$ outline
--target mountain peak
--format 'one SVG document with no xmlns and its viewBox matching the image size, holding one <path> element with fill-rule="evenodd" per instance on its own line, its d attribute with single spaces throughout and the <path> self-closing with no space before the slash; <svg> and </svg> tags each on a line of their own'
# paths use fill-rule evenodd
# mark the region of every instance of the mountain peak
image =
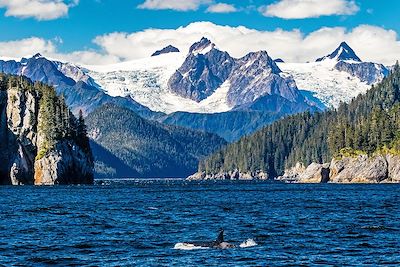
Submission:
<svg viewBox="0 0 400 267">
<path fill-rule="evenodd" d="M 270 68 L 273 73 L 277 74 L 281 72 L 281 71 L 274 61 L 268 54 L 266 51 L 260 51 L 256 52 L 251 52 L 247 54 L 247 55 L 240 59 L 246 67 L 250 67 L 255 68 L 253 67 L 260 68 Z"/>
<path fill-rule="evenodd" d="M 316 60 L 318 62 L 322 61 L 326 59 L 334 59 L 338 61 L 351 60 L 359 62 L 361 62 L 361 60 L 356 54 L 352 48 L 345 42 L 342 42 L 336 50 L 332 53 L 327 56 L 320 58 Z"/>
<path fill-rule="evenodd" d="M 168 46 L 160 50 L 158 50 L 151 55 L 152 57 L 164 54 L 171 53 L 179 52 L 181 51 L 177 48 L 171 45 L 168 45 Z"/>
<path fill-rule="evenodd" d="M 189 53 L 196 54 L 205 54 L 212 50 L 215 46 L 215 44 L 210 41 L 210 40 L 204 37 L 200 40 L 200 41 L 193 44 L 190 48 Z"/>
<path fill-rule="evenodd" d="M 34 55 L 33 54 L 32 58 L 36 59 L 40 58 L 43 58 L 43 56 L 39 53 L 38 53 Z"/>
</svg>

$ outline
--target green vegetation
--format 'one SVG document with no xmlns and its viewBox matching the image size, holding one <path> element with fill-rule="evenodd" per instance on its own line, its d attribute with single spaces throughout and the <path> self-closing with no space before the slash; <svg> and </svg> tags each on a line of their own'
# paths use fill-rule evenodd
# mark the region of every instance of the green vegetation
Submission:
<svg viewBox="0 0 400 267">
<path fill-rule="evenodd" d="M 58 97 L 52 87 L 37 83 L 34 85 L 40 93 L 39 110 L 39 116 L 38 133 L 43 139 L 41 144 L 39 144 L 40 150 L 39 149 L 38 159 L 43 154 L 45 154 L 49 149 L 53 148 L 56 143 L 61 140 L 72 140 L 81 147 L 86 154 L 92 157 L 89 142 L 87 135 L 86 127 L 81 111 L 78 119 L 73 115 L 67 106 L 63 97 Z"/>
<path fill-rule="evenodd" d="M 182 127 L 169 126 L 144 119 L 137 115 L 133 111 L 113 105 L 107 104 L 89 114 L 86 119 L 90 133 L 94 140 L 92 147 L 95 157 L 96 177 L 146 177 L 150 178 L 161 177 L 185 177 L 196 172 L 199 160 L 209 155 L 227 143 L 216 135 L 187 129 Z"/>
<path fill-rule="evenodd" d="M 38 104 L 38 114 L 30 113 L 30 122 L 33 127 L 37 127 L 39 144 L 38 145 L 38 151 L 36 156 L 36 160 L 43 158 L 49 150 L 53 148 L 60 140 L 71 140 L 81 147 L 86 154 L 91 157 L 91 151 L 87 135 L 86 126 L 81 113 L 77 120 L 67 106 L 63 97 L 58 97 L 53 87 L 42 84 L 37 82 L 33 84 L 30 80 L 24 77 L 0 74 L 0 91 L 17 90 L 18 94 L 28 91 L 33 94 Z M 14 104 L 17 100 L 17 96 L 12 94 L 11 100 Z"/>
<path fill-rule="evenodd" d="M 383 150 L 395 152 L 400 151 L 400 67 L 397 63 L 391 74 L 378 85 L 373 87 L 365 95 L 360 95 L 348 104 L 343 103 L 337 110 L 330 110 L 323 113 L 304 113 L 288 117 L 276 122 L 249 136 L 243 138 L 219 151 L 200 163 L 199 170 L 214 173 L 238 169 L 244 172 L 250 171 L 261 170 L 268 172 L 272 177 L 282 174 L 285 168 L 293 166 L 299 161 L 307 165 L 313 162 L 323 163 L 329 161 L 332 157 L 353 156 L 360 154 L 373 154 Z"/>
</svg>

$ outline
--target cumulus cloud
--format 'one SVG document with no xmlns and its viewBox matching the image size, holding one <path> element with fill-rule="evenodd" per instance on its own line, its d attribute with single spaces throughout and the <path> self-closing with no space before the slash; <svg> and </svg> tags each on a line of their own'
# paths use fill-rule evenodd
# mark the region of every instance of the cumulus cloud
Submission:
<svg viewBox="0 0 400 267">
<path fill-rule="evenodd" d="M 357 5 L 354 1 L 344 0 L 331 0 L 327 1 L 321 0 L 280 0 L 280 1 L 273 3 L 269 5 L 262 6 L 258 9 L 264 16 L 271 17 L 277 17 L 285 19 L 295 19 L 314 18 L 322 16 L 341 15 L 351 15 L 356 13 L 359 11 L 359 7 Z"/>
<path fill-rule="evenodd" d="M 167 9 L 180 11 L 184 11 L 197 10 L 201 5 L 213 3 L 212 2 L 211 0 L 146 0 L 146 1 L 138 6 L 138 8 L 142 9 L 161 10 Z"/>
<path fill-rule="evenodd" d="M 273 57 L 281 58 L 289 62 L 301 62 L 312 61 L 331 52 L 343 41 L 348 42 L 363 60 L 392 64 L 400 57 L 400 42 L 395 31 L 368 25 L 362 25 L 350 30 L 341 27 L 323 28 L 305 35 L 299 30 L 286 31 L 279 29 L 272 31 L 261 31 L 247 28 L 242 26 L 236 27 L 222 26 L 207 22 L 197 22 L 177 29 L 153 29 L 132 33 L 112 33 L 105 35 L 99 36 L 93 41 L 103 49 L 105 54 L 114 56 L 124 60 L 128 60 L 146 57 L 150 55 L 155 51 L 170 44 L 176 46 L 182 51 L 188 51 L 189 46 L 204 36 L 212 40 L 221 49 L 229 52 L 232 56 L 240 57 L 252 51 L 265 50 Z"/>
<path fill-rule="evenodd" d="M 362 60 L 382 63 L 389 65 L 394 64 L 396 60 L 400 58 L 400 43 L 398 35 L 395 31 L 369 25 L 361 25 L 350 30 L 341 27 L 323 28 L 305 35 L 299 30 L 286 31 L 279 29 L 272 31 L 261 31 L 247 28 L 242 26 L 236 27 L 222 26 L 207 22 L 197 22 L 177 29 L 150 29 L 133 33 L 112 33 L 96 37 L 93 42 L 98 46 L 98 50 L 88 50 L 78 51 L 66 54 L 57 51 L 57 41 L 48 41 L 38 38 L 32 38 L 10 42 L 0 42 L 0 55 L 10 57 L 20 57 L 34 54 L 39 52 L 46 56 L 76 63 L 87 64 L 106 64 L 148 57 L 155 51 L 168 45 L 174 45 L 184 52 L 188 52 L 190 45 L 198 41 L 204 36 L 213 41 L 219 49 L 229 52 L 234 57 L 241 57 L 250 52 L 262 50 L 266 50 L 272 58 L 281 58 L 288 62 L 301 62 L 312 61 L 333 51 L 342 41 L 346 41 L 356 52 Z"/>
<path fill-rule="evenodd" d="M 206 12 L 213 13 L 229 13 L 236 12 L 238 11 L 236 7 L 234 5 L 223 3 L 219 3 L 211 5 L 207 8 Z"/>
<path fill-rule="evenodd" d="M 0 0 L 0 8 L 6 8 L 5 16 L 10 16 L 22 18 L 34 18 L 38 20 L 51 20 L 66 16 L 70 8 L 78 4 L 79 0 L 20 0 Z"/>
<path fill-rule="evenodd" d="M 0 55 L 2 56 L 14 58 L 20 58 L 33 55 L 39 52 L 46 54 L 52 54 L 56 52 L 56 48 L 55 44 L 51 41 L 40 38 L 34 37 L 13 41 L 0 42 Z"/>
</svg>

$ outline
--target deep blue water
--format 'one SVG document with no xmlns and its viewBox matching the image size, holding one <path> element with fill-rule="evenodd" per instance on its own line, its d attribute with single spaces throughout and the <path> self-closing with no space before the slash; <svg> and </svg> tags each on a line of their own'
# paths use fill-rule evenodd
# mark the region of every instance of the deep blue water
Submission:
<svg viewBox="0 0 400 267">
<path fill-rule="evenodd" d="M 74 266 L 224 266 L 341 265 L 371 265 L 398 266 L 400 262 L 400 185 L 316 185 L 276 184 L 256 182 L 229 182 L 141 181 L 128 181 L 101 186 L 35 187 L 0 187 L 0 265 L 40 266 L 45 265 Z M 176 243 L 188 241 L 204 241 L 214 239 L 219 228 L 225 228 L 226 238 L 237 245 L 249 238 L 255 239 L 259 246 L 247 248 L 191 250 L 187 251 L 173 249 Z"/>
</svg>

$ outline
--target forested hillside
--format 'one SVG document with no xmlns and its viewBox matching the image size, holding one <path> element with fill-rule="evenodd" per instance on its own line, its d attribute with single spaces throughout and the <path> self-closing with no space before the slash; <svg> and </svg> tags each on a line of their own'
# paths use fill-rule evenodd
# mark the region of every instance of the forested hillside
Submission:
<svg viewBox="0 0 400 267">
<path fill-rule="evenodd" d="M 0 184 L 60 184 L 93 183 L 93 162 L 85 125 L 82 114 L 77 120 L 68 108 L 63 97 L 58 97 L 53 87 L 38 82 L 33 84 L 29 79 L 19 76 L 11 76 L 0 74 Z"/>
<path fill-rule="evenodd" d="M 182 127 L 165 125 L 144 119 L 140 117 L 130 110 L 113 105 L 105 105 L 92 113 L 86 118 L 90 135 L 95 159 L 95 168 L 97 177 L 115 177 L 122 178 L 126 177 L 135 178 L 140 177 L 155 178 L 184 177 L 196 171 L 199 160 L 211 154 L 226 144 L 225 140 L 216 135 L 187 129 Z"/>
<path fill-rule="evenodd" d="M 258 170 L 266 171 L 271 178 L 282 174 L 285 168 L 294 166 L 296 162 L 302 162 L 307 165 L 313 162 L 323 163 L 329 161 L 332 157 L 344 154 L 356 154 L 361 153 L 372 154 L 381 150 L 390 150 L 397 152 L 400 138 L 400 67 L 397 63 L 390 75 L 378 85 L 373 87 L 364 95 L 360 95 L 348 104 L 342 103 L 337 110 L 332 110 L 321 113 L 304 113 L 288 117 L 266 127 L 252 135 L 243 138 L 219 151 L 200 163 L 199 170 L 210 174 L 238 169 L 242 172 L 250 172 Z"/>
</svg>

